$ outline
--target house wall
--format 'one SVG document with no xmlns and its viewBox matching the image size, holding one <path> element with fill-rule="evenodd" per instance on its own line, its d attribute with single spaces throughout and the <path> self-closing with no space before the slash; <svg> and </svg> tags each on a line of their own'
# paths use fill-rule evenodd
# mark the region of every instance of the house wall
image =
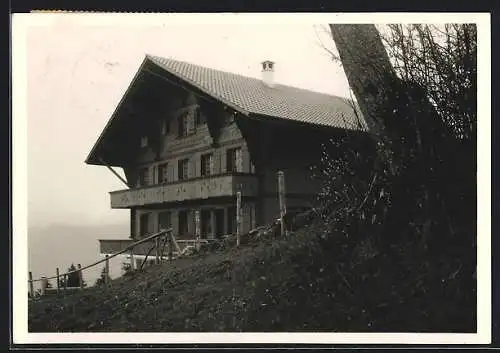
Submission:
<svg viewBox="0 0 500 353">
<path fill-rule="evenodd" d="M 148 147 L 140 148 L 141 136 L 137 136 L 137 141 L 130 141 L 137 144 L 138 152 L 131 166 L 124 168 L 125 174 L 129 183 L 134 186 L 139 186 L 139 171 L 143 168 L 147 168 L 149 176 L 149 185 L 158 184 L 158 167 L 162 164 L 167 163 L 167 182 L 178 182 L 178 160 L 183 159 L 188 159 L 188 179 L 201 177 L 201 156 L 207 153 L 213 153 L 213 174 L 223 174 L 227 172 L 226 154 L 228 149 L 240 147 L 242 151 L 242 173 L 251 173 L 253 169 L 248 148 L 236 123 L 230 121 L 228 116 L 216 117 L 227 122 L 220 129 L 220 134 L 216 146 L 209 130 L 208 124 L 196 125 L 196 110 L 199 109 L 205 121 L 210 118 L 205 111 L 201 110 L 195 95 L 188 94 L 184 99 L 173 99 L 166 100 L 165 106 L 160 108 L 157 121 L 149 121 L 153 128 L 149 129 Z M 147 210 L 139 208 L 131 208 L 131 215 L 133 236 L 139 234 L 140 228 L 140 216 L 145 212 L 151 213 L 149 220 L 150 224 L 148 228 L 150 232 L 158 231 L 158 214 L 161 210 Z M 188 135 L 179 137 L 178 117 L 184 113 L 188 121 Z M 172 209 L 172 226 L 176 235 L 179 229 L 178 220 L 178 213 L 182 208 Z M 194 234 L 194 208 L 187 208 L 190 212 L 188 218 L 189 233 Z M 250 227 L 250 211 L 244 211 L 243 226 L 244 230 Z M 163 134 L 161 123 L 162 118 L 166 120 L 169 125 L 167 132 Z M 170 186 L 180 192 L 183 185 L 181 183 Z M 159 144 L 149 143 L 159 136 Z"/>
<path fill-rule="evenodd" d="M 151 183 L 156 181 L 156 169 L 160 164 L 167 163 L 167 179 L 172 182 L 178 180 L 178 160 L 189 158 L 189 178 L 201 177 L 201 155 L 208 153 L 213 153 L 213 160 L 214 174 L 226 173 L 226 153 L 228 149 L 242 147 L 242 164 L 244 173 L 250 173 L 252 169 L 248 148 L 235 122 L 229 123 L 221 128 L 218 146 L 214 147 L 213 140 L 207 124 L 195 126 L 195 111 L 200 108 L 194 96 L 189 96 L 186 100 L 186 104 L 179 108 L 180 103 L 171 104 L 173 108 L 167 109 L 166 113 L 160 116 L 169 122 L 169 133 L 162 135 L 160 119 L 155 123 L 159 128 L 153 132 L 160 135 L 159 154 L 155 152 L 153 146 L 141 148 L 132 166 L 125 171 L 130 183 L 134 186 L 138 186 L 138 171 L 142 168 L 148 168 Z M 182 114 L 187 114 L 188 125 L 191 132 L 188 136 L 178 137 L 178 117 Z M 136 141 L 130 142 L 140 144 L 140 135 Z M 201 111 L 202 115 L 207 119 L 206 113 Z"/>
<path fill-rule="evenodd" d="M 259 199 L 250 201 L 243 200 L 242 229 L 245 233 L 257 225 L 272 223 L 279 215 L 279 207 L 277 193 L 277 171 L 284 171 L 287 209 L 292 210 L 296 208 L 311 207 L 320 187 L 319 183 L 313 180 L 310 168 L 311 156 L 318 153 L 309 151 L 304 142 L 305 133 L 301 130 L 295 131 L 293 136 L 283 129 L 274 129 L 278 132 L 270 133 L 273 142 L 264 148 L 265 162 L 255 171 L 248 146 L 236 123 L 228 118 L 228 113 L 220 111 L 216 119 L 227 122 L 220 129 L 220 134 L 216 145 L 207 123 L 196 126 L 196 110 L 199 109 L 205 121 L 212 118 L 201 109 L 195 96 L 189 94 L 183 101 L 167 101 L 168 106 L 161 109 L 164 113 L 158 114 L 158 119 L 149 123 L 158 128 L 149 129 L 151 143 L 146 147 L 140 149 L 141 137 L 137 135 L 137 140 L 129 142 L 138 144 L 138 152 L 132 166 L 124 169 L 129 183 L 138 187 L 138 171 L 142 168 L 149 168 L 149 185 L 158 183 L 158 168 L 160 164 L 167 163 L 167 182 L 178 182 L 178 160 L 189 158 L 188 178 L 201 178 L 201 155 L 208 153 L 213 153 L 213 175 L 227 173 L 226 153 L 229 148 L 242 147 L 242 167 L 244 173 L 256 173 L 259 177 Z M 227 208 L 236 204 L 233 200 L 224 204 L 209 200 L 207 204 L 191 205 L 177 203 L 169 208 L 149 207 L 135 207 L 131 209 L 132 236 L 137 236 L 141 230 L 140 218 L 143 213 L 150 213 L 148 230 L 151 234 L 158 231 L 158 213 L 169 210 L 174 234 L 179 234 L 179 211 L 188 209 L 188 237 L 194 237 L 195 231 L 194 210 L 207 207 L 224 209 L 224 227 L 227 227 Z M 178 137 L 178 116 L 186 113 L 190 135 Z M 161 123 L 162 118 L 169 122 L 168 132 L 163 135 Z M 260 144 L 260 134 L 265 125 L 258 129 L 255 139 Z M 182 188 L 184 183 L 172 185 L 173 188 Z M 154 143 L 154 138 L 159 138 L 158 143 Z"/>
<path fill-rule="evenodd" d="M 215 203 L 202 205 L 188 206 L 176 206 L 153 209 L 136 209 L 135 216 L 135 234 L 140 234 L 140 216 L 146 213 L 149 214 L 148 234 L 153 234 L 160 231 L 159 220 L 159 214 L 166 211 L 170 212 L 171 218 L 171 226 L 174 234 L 181 239 L 191 239 L 195 238 L 196 231 L 195 214 L 195 210 L 206 210 L 213 211 L 217 209 L 224 212 L 223 228 L 221 231 L 222 234 L 228 234 L 228 208 L 236 207 L 235 203 L 227 202 Z M 256 218 L 255 214 L 256 202 L 242 199 L 242 220 L 241 229 L 244 234 L 256 226 Z M 179 234 L 179 213 L 182 211 L 188 211 L 188 234 L 181 236 Z M 216 234 L 201 234 L 202 238 L 212 238 Z"/>
<path fill-rule="evenodd" d="M 274 149 L 274 154 L 270 156 L 262 173 L 260 188 L 261 192 L 263 198 L 261 202 L 261 222 L 267 224 L 272 222 L 279 217 L 280 213 L 278 195 L 278 170 L 284 173 L 286 209 L 290 211 L 300 209 L 313 207 L 316 196 L 321 189 L 321 182 L 313 177 L 310 161 L 314 159 L 314 156 L 302 155 L 291 153 L 287 153 L 283 150 Z"/>
</svg>

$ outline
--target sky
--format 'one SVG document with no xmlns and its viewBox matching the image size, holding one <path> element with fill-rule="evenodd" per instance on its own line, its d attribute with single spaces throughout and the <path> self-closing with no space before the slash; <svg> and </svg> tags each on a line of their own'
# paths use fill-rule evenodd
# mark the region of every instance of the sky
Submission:
<svg viewBox="0 0 500 353">
<path fill-rule="evenodd" d="M 27 59 L 28 189 L 28 226 L 42 226 L 54 223 L 70 223 L 74 224 L 128 222 L 128 210 L 114 210 L 110 208 L 109 191 L 123 189 L 123 184 L 106 167 L 86 165 L 84 161 L 140 65 L 146 53 L 175 59 L 254 77 L 260 77 L 260 62 L 266 59 L 275 61 L 275 80 L 280 83 L 341 96 L 348 96 L 347 80 L 340 64 L 332 59 L 320 45 L 320 41 L 332 49 L 333 43 L 322 31 L 320 24 L 311 23 L 253 24 L 185 24 L 168 22 L 134 25 L 89 25 L 62 15 L 61 20 L 29 28 L 27 34 Z"/>
</svg>

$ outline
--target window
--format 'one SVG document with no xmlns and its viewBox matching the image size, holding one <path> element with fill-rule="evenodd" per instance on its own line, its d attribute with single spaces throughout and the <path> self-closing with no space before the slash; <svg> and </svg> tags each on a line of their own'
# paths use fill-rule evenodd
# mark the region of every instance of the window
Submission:
<svg viewBox="0 0 500 353">
<path fill-rule="evenodd" d="M 201 238 L 205 238 L 212 234 L 212 228 L 211 211 L 207 209 L 203 210 L 201 210 L 200 215 L 200 221 L 201 225 L 200 226 Z"/>
<path fill-rule="evenodd" d="M 235 148 L 227 150 L 226 159 L 226 171 L 229 172 L 242 172 L 243 170 L 242 156 L 242 152 L 241 148 Z"/>
<path fill-rule="evenodd" d="M 167 163 L 163 163 L 158 166 L 158 183 L 164 183 L 168 182 L 167 169 L 168 165 Z"/>
<path fill-rule="evenodd" d="M 161 131 L 163 135 L 166 135 L 170 133 L 170 124 L 169 120 L 165 119 L 164 118 L 161 122 Z"/>
<path fill-rule="evenodd" d="M 186 210 L 181 210 L 183 211 L 179 211 L 178 217 L 179 231 L 179 235 L 186 235 L 188 232 L 188 211 Z"/>
<path fill-rule="evenodd" d="M 170 227 L 171 227 L 171 212 L 167 211 L 163 211 L 159 213 L 158 217 L 158 221 L 159 229 L 166 229 Z"/>
<path fill-rule="evenodd" d="M 213 154 L 209 153 L 211 154 L 205 154 L 201 156 L 201 176 L 208 176 L 213 174 Z"/>
<path fill-rule="evenodd" d="M 149 169 L 146 167 L 141 169 L 139 173 L 139 186 L 145 186 L 149 184 Z"/>
<path fill-rule="evenodd" d="M 147 136 L 143 136 L 142 135 L 140 144 L 142 148 L 147 147 L 148 143 L 148 139 Z"/>
<path fill-rule="evenodd" d="M 182 159 L 178 161 L 178 180 L 183 180 L 188 179 L 188 168 L 189 160 L 187 159 Z"/>
<path fill-rule="evenodd" d="M 189 127 L 188 115 L 186 114 L 181 114 L 178 119 L 178 133 L 179 137 L 183 137 L 188 135 Z"/>
<path fill-rule="evenodd" d="M 195 112 L 195 116 L 196 126 L 198 126 L 206 124 L 206 120 L 204 115 L 201 112 L 199 108 L 196 108 Z"/>
</svg>

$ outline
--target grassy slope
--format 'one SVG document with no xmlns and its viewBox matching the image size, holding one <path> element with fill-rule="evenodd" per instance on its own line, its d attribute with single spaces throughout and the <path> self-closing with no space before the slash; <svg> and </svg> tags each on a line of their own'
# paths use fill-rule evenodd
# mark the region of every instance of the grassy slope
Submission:
<svg viewBox="0 0 500 353">
<path fill-rule="evenodd" d="M 150 267 L 131 275 L 114 280 L 109 288 L 91 288 L 63 297 L 47 297 L 29 304 L 29 332 L 65 331 L 259 331 L 399 331 L 475 331 L 475 299 L 472 295 L 458 294 L 456 290 L 461 282 L 460 276 L 444 282 L 438 272 L 428 273 L 420 268 L 413 273 L 402 271 L 383 254 L 356 250 L 344 257 L 346 239 L 338 239 L 321 245 L 317 237 L 309 234 L 321 234 L 321 229 L 299 231 L 289 240 L 264 240 L 246 245 L 239 250 L 233 249 Z M 416 293 L 419 281 L 426 281 L 432 290 Z"/>
</svg>

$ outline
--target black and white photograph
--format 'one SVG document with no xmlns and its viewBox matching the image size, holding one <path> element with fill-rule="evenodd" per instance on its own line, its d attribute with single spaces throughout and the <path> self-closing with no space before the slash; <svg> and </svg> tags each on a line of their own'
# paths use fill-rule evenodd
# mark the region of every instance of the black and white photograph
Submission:
<svg viewBox="0 0 500 353">
<path fill-rule="evenodd" d="M 129 343 L 491 343 L 491 265 L 490 18 L 488 13 L 290 14 L 31 13 L 12 16 L 13 158 L 13 309 L 14 343 L 124 342 Z"/>
</svg>

